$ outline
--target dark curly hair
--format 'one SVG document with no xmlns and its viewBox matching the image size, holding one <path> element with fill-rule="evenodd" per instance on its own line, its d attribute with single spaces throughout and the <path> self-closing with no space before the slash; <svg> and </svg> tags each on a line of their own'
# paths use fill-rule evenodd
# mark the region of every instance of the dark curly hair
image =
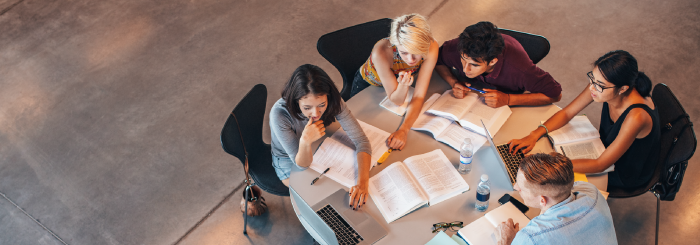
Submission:
<svg viewBox="0 0 700 245">
<path fill-rule="evenodd" d="M 335 121 L 335 116 L 341 113 L 341 97 L 336 86 L 327 73 L 317 66 L 309 64 L 305 64 L 298 67 L 293 73 L 291 77 L 285 85 L 282 96 L 286 103 L 286 108 L 293 117 L 299 120 L 304 120 L 305 118 L 299 107 L 299 100 L 308 94 L 321 95 L 327 95 L 327 109 L 319 120 L 323 120 L 324 126 L 328 126 Z"/>
<path fill-rule="evenodd" d="M 461 53 L 478 62 L 490 62 L 504 51 L 504 41 L 498 28 L 493 23 L 484 21 L 468 26 L 464 30 L 459 36 L 459 44 Z"/>
</svg>

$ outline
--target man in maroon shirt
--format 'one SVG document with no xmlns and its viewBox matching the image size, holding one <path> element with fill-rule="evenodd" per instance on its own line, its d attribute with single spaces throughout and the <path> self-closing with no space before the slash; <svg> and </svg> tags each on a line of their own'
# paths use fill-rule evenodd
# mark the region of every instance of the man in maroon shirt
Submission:
<svg viewBox="0 0 700 245">
<path fill-rule="evenodd" d="M 512 37 L 500 33 L 496 26 L 489 22 L 481 22 L 469 26 L 455 39 L 447 41 L 440 47 L 438 60 L 435 69 L 442 78 L 452 86 L 454 96 L 462 99 L 469 90 L 466 86 L 472 86 L 472 83 L 480 83 L 486 92 L 484 96 L 487 105 L 495 108 L 505 105 L 539 105 L 550 104 L 561 99 L 561 86 L 550 74 L 537 67 L 530 59 L 520 43 Z"/>
</svg>

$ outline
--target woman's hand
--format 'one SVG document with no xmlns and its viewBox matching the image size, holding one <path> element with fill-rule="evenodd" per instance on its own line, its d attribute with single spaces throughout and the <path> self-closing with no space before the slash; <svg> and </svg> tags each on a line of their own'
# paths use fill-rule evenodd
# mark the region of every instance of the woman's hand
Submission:
<svg viewBox="0 0 700 245">
<path fill-rule="evenodd" d="M 300 142 L 308 144 L 314 142 L 319 139 L 325 135 L 325 127 L 322 120 L 319 120 L 315 122 L 311 122 L 314 120 L 309 119 L 309 121 L 304 128 L 302 132 L 301 138 Z"/>
<path fill-rule="evenodd" d="M 390 135 L 386 141 L 389 148 L 397 150 L 402 150 L 405 146 L 407 139 L 407 133 L 405 130 L 399 129 Z"/>
<path fill-rule="evenodd" d="M 402 85 L 407 87 L 412 85 L 413 83 L 413 79 L 412 72 L 400 72 L 398 77 L 397 79 L 398 85 Z"/>
<path fill-rule="evenodd" d="M 526 154 L 530 152 L 534 147 L 539 138 L 540 137 L 538 137 L 532 134 L 535 132 L 531 133 L 527 136 L 521 139 L 514 139 L 508 142 L 511 154 L 519 150 L 524 154 Z"/>
<path fill-rule="evenodd" d="M 359 209 L 363 205 L 365 204 L 369 196 L 368 189 L 368 179 L 364 179 L 366 180 L 358 180 L 358 184 L 350 189 L 350 201 L 349 205 L 355 210 Z"/>
</svg>

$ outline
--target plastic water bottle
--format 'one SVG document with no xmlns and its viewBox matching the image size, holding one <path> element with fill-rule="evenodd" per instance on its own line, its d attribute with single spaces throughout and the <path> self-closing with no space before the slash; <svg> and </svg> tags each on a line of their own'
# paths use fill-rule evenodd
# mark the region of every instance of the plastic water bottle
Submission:
<svg viewBox="0 0 700 245">
<path fill-rule="evenodd" d="M 460 165 L 458 169 L 458 172 L 463 175 L 468 174 L 471 170 L 471 165 L 473 154 L 473 146 L 472 148 L 471 138 L 465 138 L 463 143 L 460 148 Z"/>
<path fill-rule="evenodd" d="M 477 189 L 477 198 L 476 202 L 475 207 L 477 210 L 482 212 L 487 210 L 489 205 L 490 191 L 490 182 L 488 181 L 488 177 L 485 173 L 481 177 L 481 182 L 478 184 Z"/>
</svg>

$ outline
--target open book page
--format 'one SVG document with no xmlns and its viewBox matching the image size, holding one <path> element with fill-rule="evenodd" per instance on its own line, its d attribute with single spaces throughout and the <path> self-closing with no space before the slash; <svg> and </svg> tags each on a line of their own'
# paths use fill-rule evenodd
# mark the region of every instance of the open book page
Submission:
<svg viewBox="0 0 700 245">
<path fill-rule="evenodd" d="M 512 113 L 512 112 L 508 106 L 502 106 L 498 108 L 493 108 L 486 105 L 483 98 L 479 98 L 465 115 L 459 119 L 459 122 L 462 126 L 480 134 L 485 135 L 481 122 L 483 120 L 484 124 L 492 135 L 495 135 Z"/>
<path fill-rule="evenodd" d="M 459 230 L 458 234 L 470 244 L 487 245 L 493 244 L 493 245 L 497 244 L 496 235 L 496 228 L 501 222 L 505 222 L 508 218 L 512 218 L 515 223 L 519 223 L 521 229 L 527 225 L 530 220 L 511 203 L 509 202 L 489 212 L 483 217 L 480 218 Z"/>
<path fill-rule="evenodd" d="M 380 103 L 379 105 L 384 108 L 390 111 L 399 116 L 403 116 L 406 112 L 408 105 L 412 98 L 414 89 L 413 88 L 409 88 L 408 95 L 407 95 L 403 104 L 399 105 L 394 104 L 388 97 L 388 96 L 383 99 Z"/>
<path fill-rule="evenodd" d="M 457 171 L 440 148 L 427 153 L 407 158 L 404 163 L 428 196 L 431 206 L 463 192 L 469 190 L 469 186 Z"/>
<path fill-rule="evenodd" d="M 430 132 L 435 137 L 445 130 L 449 125 L 454 122 L 449 119 L 445 118 L 434 115 L 427 113 L 419 115 L 416 121 L 413 125 L 411 129 L 415 130 L 424 131 Z"/>
<path fill-rule="evenodd" d="M 588 118 L 584 114 L 579 116 L 575 116 L 569 123 L 562 127 L 556 130 L 549 133 L 551 140 L 557 144 L 564 144 L 577 141 L 589 139 L 593 139 L 600 138 L 599 132 L 592 124 Z"/>
<path fill-rule="evenodd" d="M 529 223 L 530 219 L 526 216 L 509 201 L 501 206 L 487 213 L 485 216 L 493 226 L 493 227 L 497 227 L 500 223 L 505 222 L 510 218 L 513 219 L 514 223 L 519 223 L 519 228 L 523 228 Z"/>
<path fill-rule="evenodd" d="M 428 198 L 423 192 L 416 181 L 408 171 L 405 165 L 401 162 L 395 162 L 387 167 L 379 173 L 369 179 L 369 192 L 373 200 L 388 224 L 410 212 L 427 203 Z"/>
<path fill-rule="evenodd" d="M 571 159 L 597 159 L 605 151 L 605 147 L 602 142 L 599 138 L 595 138 L 566 144 L 555 144 L 554 150 L 564 155 Z M 601 173 L 606 173 L 614 170 L 614 164 L 609 167 L 609 168 Z"/>
<path fill-rule="evenodd" d="M 484 217 L 482 217 L 459 230 L 458 234 L 463 238 L 470 244 L 479 245 L 497 245 L 497 240 L 495 234 L 496 228 L 491 224 L 489 220 Z"/>
<path fill-rule="evenodd" d="M 458 120 L 460 118 L 469 111 L 472 105 L 476 103 L 479 98 L 476 93 L 469 93 L 463 99 L 459 99 L 453 96 L 452 90 L 446 90 L 440 97 L 428 110 L 427 112 L 435 115 L 448 118 L 454 121 Z"/>
<path fill-rule="evenodd" d="M 453 148 L 458 151 L 460 151 L 461 144 L 462 144 L 465 138 L 470 138 L 473 146 L 473 151 L 475 154 L 482 145 L 487 141 L 486 137 L 465 129 L 456 123 L 452 123 L 442 131 L 436 138 L 437 140 L 442 142 Z"/>
<path fill-rule="evenodd" d="M 331 168 L 325 175 L 327 177 L 349 188 L 356 184 L 357 174 L 357 170 L 355 162 L 355 150 L 345 144 L 338 141 L 331 137 L 332 138 L 326 138 L 318 149 L 314 154 L 310 168 L 320 173 L 326 170 L 324 169 Z"/>
<path fill-rule="evenodd" d="M 439 99 L 441 95 L 437 93 L 433 93 L 428 99 L 426 99 L 419 115 L 427 114 L 426 113 L 426 111 Z"/>
<path fill-rule="evenodd" d="M 388 150 L 388 147 L 385 142 L 390 135 L 389 133 L 371 125 L 364 122 L 360 120 L 357 120 L 368 139 L 369 139 L 372 151 L 371 157 L 372 167 L 376 165 L 377 160 L 381 157 L 382 154 Z M 355 147 L 351 140 L 345 131 L 340 127 L 331 137 L 349 147 L 351 147 L 354 151 Z"/>
</svg>

